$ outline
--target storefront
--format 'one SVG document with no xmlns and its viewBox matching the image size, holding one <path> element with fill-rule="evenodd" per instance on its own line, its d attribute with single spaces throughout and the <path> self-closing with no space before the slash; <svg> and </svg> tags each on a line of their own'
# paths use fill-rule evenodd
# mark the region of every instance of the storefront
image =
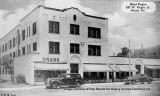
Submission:
<svg viewBox="0 0 160 96">
<path fill-rule="evenodd" d="M 112 79 L 112 81 L 119 81 L 123 80 L 128 77 L 129 77 L 129 72 L 131 72 L 131 76 L 133 76 L 133 72 L 137 72 L 138 70 L 132 65 L 128 66 L 130 65 L 122 64 L 113 64 L 108 66 L 110 66 L 110 68 L 114 71 L 110 73 L 110 79 Z"/>
<path fill-rule="evenodd" d="M 68 70 L 70 70 L 69 65 L 68 67 L 67 63 L 58 63 L 60 64 L 56 63 L 49 63 L 48 65 L 48 62 L 40 62 L 42 63 L 38 62 L 39 63 L 35 62 L 34 65 L 35 63 L 34 68 L 34 74 L 35 82 L 44 82 L 46 79 L 51 78 L 56 78 L 60 77 L 60 75 L 67 73 Z"/>
<path fill-rule="evenodd" d="M 113 71 L 107 66 L 109 65 L 103 64 L 84 64 L 83 67 L 84 65 L 83 69 L 84 73 L 84 79 L 90 80 L 92 82 L 107 82 L 108 79 L 109 81 L 109 72 Z"/>
</svg>

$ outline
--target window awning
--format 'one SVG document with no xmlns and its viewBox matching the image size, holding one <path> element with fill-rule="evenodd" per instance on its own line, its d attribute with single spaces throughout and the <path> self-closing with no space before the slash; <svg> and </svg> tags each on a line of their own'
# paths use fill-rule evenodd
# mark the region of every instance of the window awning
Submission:
<svg viewBox="0 0 160 96">
<path fill-rule="evenodd" d="M 117 72 L 121 70 L 114 65 L 109 65 L 112 70 Z"/>
<path fill-rule="evenodd" d="M 70 67 L 66 64 L 42 64 L 36 63 L 35 66 L 35 68 L 33 69 L 38 70 L 70 70 Z"/>
<path fill-rule="evenodd" d="M 160 69 L 160 66 L 144 66 L 150 69 Z"/>
<path fill-rule="evenodd" d="M 124 71 L 129 72 L 129 65 L 116 65 L 119 69 L 120 71 Z M 130 65 L 130 71 L 139 71 L 132 65 Z"/>
<path fill-rule="evenodd" d="M 100 65 L 96 64 L 98 65 L 92 64 L 84 64 L 83 71 L 86 72 L 102 72 L 113 71 L 106 65 Z"/>
</svg>

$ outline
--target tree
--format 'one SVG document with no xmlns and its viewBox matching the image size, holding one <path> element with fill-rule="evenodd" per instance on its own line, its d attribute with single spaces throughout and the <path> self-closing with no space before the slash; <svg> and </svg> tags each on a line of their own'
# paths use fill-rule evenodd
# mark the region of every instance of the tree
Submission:
<svg viewBox="0 0 160 96">
<path fill-rule="evenodd" d="M 116 55 L 119 57 L 128 57 L 129 55 L 129 48 L 125 47 L 123 47 L 122 49 L 121 47 L 121 52 L 120 52 Z M 130 51 L 132 55 L 132 51 L 130 49 Z"/>
<path fill-rule="evenodd" d="M 9 74 L 13 75 L 14 71 L 13 73 L 13 62 L 12 58 L 8 55 L 7 55 L 3 57 L 2 60 L 2 66 L 5 68 L 9 69 Z"/>
</svg>

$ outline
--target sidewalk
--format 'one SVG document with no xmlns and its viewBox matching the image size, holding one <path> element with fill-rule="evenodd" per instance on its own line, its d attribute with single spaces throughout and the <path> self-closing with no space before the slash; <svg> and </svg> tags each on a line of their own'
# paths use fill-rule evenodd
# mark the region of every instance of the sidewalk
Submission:
<svg viewBox="0 0 160 96">
<path fill-rule="evenodd" d="M 26 90 L 38 88 L 45 88 L 45 86 L 31 86 L 29 87 L 24 87 L 12 88 L 0 88 L 0 91 L 6 91 L 13 90 L 11 91 L 18 90 Z"/>
</svg>

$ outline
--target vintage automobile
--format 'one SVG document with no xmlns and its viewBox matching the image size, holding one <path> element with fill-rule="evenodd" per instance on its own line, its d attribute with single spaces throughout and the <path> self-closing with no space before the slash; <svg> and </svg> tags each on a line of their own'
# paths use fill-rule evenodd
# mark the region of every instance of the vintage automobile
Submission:
<svg viewBox="0 0 160 96">
<path fill-rule="evenodd" d="M 76 73 L 71 73 L 69 74 L 65 74 L 61 76 L 58 78 L 48 78 L 45 83 L 46 88 L 53 88 L 54 89 L 62 87 L 68 87 L 72 86 L 79 87 L 84 84 L 84 83 L 83 79 L 82 79 L 80 74 Z"/>
<path fill-rule="evenodd" d="M 135 76 L 131 77 L 126 77 L 128 78 L 124 80 L 124 84 L 134 84 L 140 82 L 142 85 L 144 82 L 148 82 L 148 84 L 151 84 L 153 80 L 153 78 L 146 74 L 136 74 Z"/>
</svg>

